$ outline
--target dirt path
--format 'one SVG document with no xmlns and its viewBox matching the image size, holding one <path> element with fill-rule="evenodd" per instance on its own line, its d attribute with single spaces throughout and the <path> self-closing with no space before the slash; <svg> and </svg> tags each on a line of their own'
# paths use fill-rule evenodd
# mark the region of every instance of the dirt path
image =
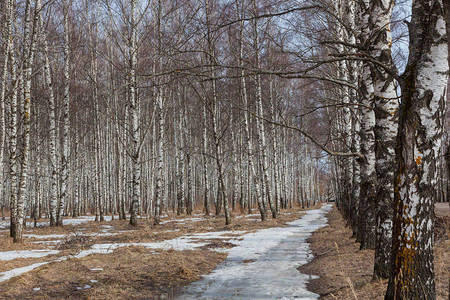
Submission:
<svg viewBox="0 0 450 300">
<path fill-rule="evenodd" d="M 288 223 L 288 227 L 258 230 L 257 232 L 244 235 L 238 246 L 231 249 L 227 259 L 222 263 L 210 274 L 205 276 L 202 280 L 195 282 L 184 289 L 178 299 L 230 299 L 234 298 L 245 299 L 289 299 L 293 298 L 310 299 L 317 299 L 318 295 L 306 290 L 306 283 L 311 276 L 302 274 L 297 270 L 298 266 L 305 264 L 312 259 L 306 239 L 316 230 L 327 224 L 326 214 L 333 206 L 324 204 L 321 209 L 307 211 L 301 219 Z"/>
</svg>

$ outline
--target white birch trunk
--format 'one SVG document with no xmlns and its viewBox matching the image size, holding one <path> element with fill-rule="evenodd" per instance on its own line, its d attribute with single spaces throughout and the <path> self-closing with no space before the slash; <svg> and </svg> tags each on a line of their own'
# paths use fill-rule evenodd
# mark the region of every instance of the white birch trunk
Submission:
<svg viewBox="0 0 450 300">
<path fill-rule="evenodd" d="M 443 123 L 445 118 L 449 63 L 449 50 L 447 41 L 446 20 L 444 6 L 449 4 L 441 0 L 414 1 L 413 0 L 410 30 L 410 40 L 408 64 L 402 78 L 402 95 L 396 153 L 397 167 L 395 187 L 392 269 L 385 299 L 436 299 L 434 260 L 434 203 L 436 199 L 437 162 L 442 150 Z"/>
<path fill-rule="evenodd" d="M 24 80 L 23 125 L 23 146 L 21 166 L 21 171 L 16 209 L 16 222 L 14 230 L 14 242 L 22 242 L 23 225 L 25 217 L 25 204 L 28 179 L 28 175 L 30 148 L 30 132 L 31 110 L 31 93 L 32 69 L 35 49 L 36 29 L 37 20 L 35 19 L 33 31 L 31 33 L 31 0 L 27 0 L 25 10 L 24 33 L 24 48 L 23 52 L 24 62 L 24 68 L 23 72 Z"/>
<path fill-rule="evenodd" d="M 9 156 L 10 176 L 11 180 L 10 189 L 10 208 L 11 212 L 10 219 L 10 236 L 14 237 L 15 232 L 16 220 L 17 190 L 17 137 L 18 133 L 17 120 L 17 113 L 19 81 L 16 68 L 14 48 L 13 45 L 10 48 L 9 59 L 11 63 L 11 82 L 13 83 L 13 87 L 11 99 L 10 104 L 10 112 L 9 137 L 9 150 L 10 158 Z M 21 75 L 19 72 L 19 78 Z"/>
<path fill-rule="evenodd" d="M 4 27 L 2 27 L 2 33 L 3 41 L 1 57 L 2 61 L 0 100 L 0 175 L 3 175 L 3 170 L 4 164 L 6 132 L 5 105 L 6 93 L 8 74 L 9 54 L 12 44 L 12 4 L 10 0 L 5 0 L 2 4 L 2 14 L 5 20 Z M 3 198 L 4 188 L 4 184 L 5 180 L 2 178 L 0 185 L 0 196 L 3 200 L 1 201 L 2 213 L 2 217 L 4 217 L 3 212 L 4 207 L 6 203 L 4 196 Z"/>
<path fill-rule="evenodd" d="M 137 58 L 137 35 L 136 12 L 137 0 L 131 0 L 131 16 L 130 25 L 131 29 L 129 45 L 129 98 L 129 111 L 131 122 L 131 131 L 132 175 L 132 197 L 130 225 L 137 226 L 137 217 L 140 200 L 141 171 L 140 168 L 140 145 L 139 122 L 139 113 L 136 92 L 136 88 L 137 82 L 136 78 Z"/>
<path fill-rule="evenodd" d="M 271 187 L 268 168 L 267 155 L 267 150 L 265 136 L 265 130 L 263 116 L 264 116 L 263 112 L 261 78 L 260 74 L 256 74 L 254 78 L 255 82 L 256 92 L 255 90 L 256 101 L 256 105 L 257 113 L 259 117 L 257 121 L 258 142 L 259 152 L 260 152 L 262 168 L 265 191 L 272 214 L 273 219 L 277 217 L 277 211 L 275 206 L 272 202 L 272 196 Z M 257 18 L 253 22 L 253 35 L 254 33 L 253 42 L 256 68 L 260 69 L 259 36 Z M 256 1 L 254 0 L 253 3 L 253 9 L 254 15 L 257 15 Z"/>
<path fill-rule="evenodd" d="M 202 135 L 203 141 L 203 160 L 204 182 L 204 202 L 205 214 L 208 216 L 210 213 L 210 198 L 209 200 L 210 189 L 208 166 L 208 146 L 207 125 L 207 120 L 206 105 L 203 105 L 203 137 Z"/>
<path fill-rule="evenodd" d="M 364 157 L 361 167 L 361 189 L 360 193 L 361 197 L 359 203 L 359 220 L 357 240 L 361 242 L 361 249 L 374 248 L 375 242 L 375 208 L 376 186 L 376 172 L 375 165 L 376 161 L 375 152 L 375 139 L 374 130 L 376 122 L 374 110 L 374 88 L 372 80 L 370 67 L 367 63 L 362 66 L 362 76 L 360 92 L 362 98 L 361 102 L 362 106 L 361 111 L 361 153 Z M 362 22 L 363 26 L 361 39 L 365 41 L 370 37 L 370 28 L 367 26 L 369 15 L 363 12 L 368 8 L 369 0 L 364 0 L 365 7 L 362 8 Z"/>
<path fill-rule="evenodd" d="M 49 154 L 51 167 L 50 186 L 50 226 L 56 225 L 57 209 L 56 211 L 57 203 L 57 189 L 58 181 L 57 176 L 58 172 L 57 167 L 56 144 L 57 143 L 56 128 L 55 101 L 51 73 L 51 69 L 48 51 L 48 45 L 44 31 L 42 14 L 39 14 L 39 25 L 41 29 L 41 36 L 44 49 L 44 74 L 46 82 L 49 100 L 48 101 L 49 113 L 48 111 L 49 119 Z M 40 0 L 38 2 L 38 9 L 40 6 Z"/>
<path fill-rule="evenodd" d="M 155 108 L 157 111 L 159 133 L 158 140 L 157 163 L 156 182 L 155 197 L 155 212 L 154 216 L 155 224 L 159 224 L 160 219 L 161 207 L 162 198 L 164 193 L 164 176 L 163 172 L 164 144 L 164 128 L 163 107 L 163 103 L 162 88 L 158 86 L 157 91 L 156 106 Z"/>
<path fill-rule="evenodd" d="M 376 235 L 375 254 L 374 275 L 384 278 L 389 278 L 390 261 L 392 242 L 393 216 L 395 156 L 396 139 L 398 128 L 397 124 L 398 102 L 395 82 L 393 77 L 383 69 L 379 67 L 372 66 L 372 74 L 375 98 L 375 112 L 376 124 L 374 129 L 376 144 L 377 195 L 376 200 Z M 370 54 L 376 59 L 393 70 L 395 69 L 391 53 L 392 40 L 390 26 L 391 17 L 394 4 L 394 0 L 381 0 L 383 1 L 371 3 L 370 12 L 372 22 L 371 27 L 371 32 L 377 32 L 376 38 L 371 42 L 373 49 Z"/>
<path fill-rule="evenodd" d="M 210 23 L 210 5 L 209 0 L 205 0 L 206 19 L 207 29 L 207 37 L 209 56 L 209 61 L 211 65 L 210 72 L 212 78 L 211 83 L 212 94 L 211 117 L 213 125 L 213 136 L 215 147 L 216 161 L 219 179 L 219 185 L 218 189 L 223 201 L 223 205 L 225 212 L 226 225 L 231 224 L 231 219 L 229 210 L 228 205 L 228 199 L 226 191 L 225 176 L 223 166 L 223 158 L 221 141 L 220 139 L 218 130 L 219 126 L 219 121 L 218 116 L 219 110 L 216 85 L 215 72 L 212 65 L 215 64 L 216 55 L 215 53 L 216 51 L 215 46 L 212 41 Z"/>
<path fill-rule="evenodd" d="M 69 117 L 70 109 L 69 89 L 70 79 L 70 64 L 69 33 L 69 27 L 68 16 L 70 9 L 67 0 L 65 0 L 64 3 L 64 53 L 64 85 L 63 108 L 63 140 L 62 144 L 61 167 L 61 193 L 59 201 L 59 205 L 57 221 L 57 226 L 63 226 L 63 221 L 64 207 L 67 201 L 68 196 L 69 174 L 69 143 L 70 138 L 69 133 L 70 121 Z"/>
<path fill-rule="evenodd" d="M 279 137 L 277 131 L 278 131 L 275 125 L 271 123 L 272 139 L 273 137 L 272 148 L 274 160 L 273 163 L 274 164 L 273 169 L 274 174 L 273 175 L 275 188 L 274 189 L 274 200 L 276 207 L 277 213 L 279 213 L 281 206 L 280 192 L 281 190 L 280 186 L 279 173 L 279 154 L 278 139 Z M 278 121 L 276 115 L 277 99 L 276 92 L 274 89 L 273 78 L 274 77 L 270 76 L 269 88 L 271 108 L 271 115 L 272 119 L 276 122 Z"/>
</svg>

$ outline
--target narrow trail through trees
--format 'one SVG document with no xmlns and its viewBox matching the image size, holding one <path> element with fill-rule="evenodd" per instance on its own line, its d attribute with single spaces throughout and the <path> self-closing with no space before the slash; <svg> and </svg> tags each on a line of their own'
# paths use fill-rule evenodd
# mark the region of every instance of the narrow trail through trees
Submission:
<svg viewBox="0 0 450 300">
<path fill-rule="evenodd" d="M 289 299 L 293 298 L 310 299 L 316 299 L 320 296 L 306 290 L 306 282 L 312 276 L 302 274 L 296 269 L 312 259 L 306 239 L 317 229 L 326 226 L 327 222 L 326 213 L 331 210 L 332 204 L 327 204 L 318 209 L 308 211 L 301 219 L 288 223 L 288 227 L 279 227 L 261 230 L 254 233 L 246 234 L 238 246 L 231 249 L 226 260 L 217 267 L 211 274 L 207 275 L 201 280 L 195 282 L 184 289 L 177 299 L 229 299 L 233 298 L 246 299 Z"/>
</svg>

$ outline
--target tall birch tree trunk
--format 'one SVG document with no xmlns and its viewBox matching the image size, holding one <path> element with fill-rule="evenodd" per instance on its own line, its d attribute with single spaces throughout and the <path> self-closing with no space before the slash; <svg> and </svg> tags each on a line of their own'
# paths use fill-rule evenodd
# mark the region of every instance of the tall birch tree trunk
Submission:
<svg viewBox="0 0 450 300">
<path fill-rule="evenodd" d="M 137 82 L 136 78 L 137 58 L 137 35 L 136 12 L 137 0 L 131 0 L 131 15 L 130 26 L 131 30 L 129 44 L 129 102 L 129 111 L 131 122 L 131 131 L 132 175 L 132 195 L 130 225 L 137 226 L 137 217 L 140 200 L 140 179 L 141 175 L 140 164 L 140 145 L 139 122 L 139 113 L 136 92 L 136 88 Z"/>
<path fill-rule="evenodd" d="M 10 178 L 11 182 L 10 187 L 10 208 L 11 212 L 10 219 L 10 236 L 14 237 L 15 233 L 16 219 L 17 191 L 17 143 L 18 127 L 17 120 L 18 118 L 17 113 L 19 81 L 20 81 L 21 73 L 19 73 L 17 77 L 17 71 L 13 40 L 11 34 L 11 46 L 9 49 L 9 56 L 12 87 L 12 93 L 10 103 L 10 111 L 9 134 L 9 156 Z M 12 0 L 9 6 L 11 16 L 8 27 L 12 27 L 13 10 Z"/>
<path fill-rule="evenodd" d="M 441 146 L 446 104 L 446 90 L 449 66 L 443 0 L 413 0 L 410 30 L 410 42 L 408 63 L 402 78 L 402 96 L 396 152 L 397 168 L 395 187 L 395 194 L 392 269 L 385 299 L 436 299 L 433 246 L 434 242 L 434 203 L 436 195 L 437 169 L 436 161 L 441 154 Z"/>
<path fill-rule="evenodd" d="M 373 249 L 375 245 L 375 207 L 376 191 L 377 181 L 376 174 L 375 139 L 374 129 L 376 120 L 374 110 L 374 88 L 369 64 L 364 64 L 362 68 L 362 76 L 360 85 L 361 105 L 362 103 L 361 114 L 361 153 L 363 157 L 361 164 L 361 186 L 359 208 L 358 234 L 357 239 L 361 244 L 361 249 Z M 363 42 L 367 43 L 370 36 L 369 19 L 370 14 L 366 11 L 369 10 L 370 0 L 363 0 L 361 10 L 361 19 L 363 25 L 361 39 Z"/>
<path fill-rule="evenodd" d="M 156 182 L 155 197 L 156 195 L 155 204 L 155 211 L 154 218 L 155 224 L 159 224 L 160 220 L 161 204 L 164 193 L 164 179 L 163 174 L 164 142 L 164 126 L 163 107 L 163 103 L 162 88 L 158 86 L 157 91 L 157 96 L 156 100 L 157 104 L 155 109 L 157 110 L 158 126 L 159 130 L 158 139 L 157 164 L 157 171 Z"/>
<path fill-rule="evenodd" d="M 59 201 L 59 205 L 57 221 L 57 226 L 63 226 L 63 220 L 64 207 L 67 201 L 69 180 L 69 149 L 70 135 L 69 137 L 70 121 L 70 101 L 69 97 L 70 73 L 70 65 L 69 32 L 69 23 L 68 21 L 70 8 L 69 7 L 69 3 L 65 0 L 63 6 L 64 4 L 64 52 L 64 85 L 63 108 L 63 136 L 61 162 L 61 192 Z"/>
<path fill-rule="evenodd" d="M 216 161 L 219 179 L 219 183 L 218 190 L 221 197 L 222 197 L 223 205 L 225 213 L 226 225 L 229 225 L 231 222 L 231 218 L 228 205 L 228 199 L 226 190 L 224 169 L 223 168 L 223 156 L 221 143 L 221 139 L 218 132 L 219 128 L 219 121 L 218 116 L 219 108 L 217 96 L 216 81 L 215 77 L 216 77 L 213 65 L 216 63 L 216 51 L 215 46 L 212 40 L 211 32 L 210 13 L 210 5 L 209 0 L 205 0 L 206 17 L 207 31 L 208 54 L 211 67 L 210 66 L 212 96 L 211 115 L 212 122 L 213 128 L 213 136 L 215 148 Z"/>
<path fill-rule="evenodd" d="M 50 226 L 56 226 L 57 211 L 56 209 L 57 203 L 58 173 L 57 166 L 56 143 L 57 143 L 56 128 L 55 99 L 52 80 L 47 39 L 44 30 L 44 25 L 41 11 L 41 1 L 37 0 L 37 8 L 39 12 L 39 24 L 44 51 L 44 74 L 47 87 L 48 97 L 49 97 L 48 104 L 49 128 L 49 155 L 51 167 L 50 186 Z"/>
<path fill-rule="evenodd" d="M 259 181 L 256 177 L 255 168 L 253 157 L 253 149 L 248 111 L 244 111 L 244 130 L 246 142 L 247 149 L 248 167 L 248 197 L 248 207 L 249 213 L 251 212 L 252 192 L 252 182 L 255 188 L 258 207 L 261 215 L 261 220 L 265 221 L 267 217 L 266 212 L 263 205 L 263 200 L 260 194 L 260 185 Z M 239 40 L 239 65 L 241 69 L 241 97 L 243 104 L 244 109 L 248 110 L 248 96 L 245 78 L 244 61 L 244 25 L 244 21 L 240 21 Z M 241 0 L 240 10 L 238 4 L 237 5 L 238 11 L 240 11 L 240 19 L 243 19 L 245 16 L 244 12 L 245 4 L 245 0 Z"/>
<path fill-rule="evenodd" d="M 209 216 L 210 212 L 210 203 L 209 194 L 210 194 L 208 166 L 208 145 L 207 124 L 208 124 L 207 120 L 206 105 L 203 105 L 203 136 L 202 134 L 203 142 L 202 144 L 203 148 L 203 161 L 204 183 L 204 201 L 205 215 Z"/>
<path fill-rule="evenodd" d="M 272 148 L 274 160 L 273 163 L 273 169 L 274 175 L 273 173 L 274 183 L 274 200 L 276 208 L 278 214 L 282 206 L 280 194 L 281 190 L 280 186 L 279 169 L 279 147 L 277 141 L 279 137 L 277 133 L 277 127 L 273 124 L 271 124 L 271 129 L 273 141 L 272 142 Z M 278 121 L 276 116 L 277 98 L 276 91 L 274 87 L 274 81 L 273 76 L 270 76 L 269 89 L 271 112 L 272 119 L 276 122 Z"/>
<path fill-rule="evenodd" d="M 164 137 L 165 129 L 164 131 L 165 123 L 164 125 L 163 106 L 163 89 L 160 83 L 163 80 L 158 80 L 159 83 L 156 89 L 157 93 L 156 98 L 156 106 L 158 122 L 159 133 L 158 140 L 157 163 L 156 181 L 155 200 L 155 211 L 154 218 L 155 224 L 159 224 L 160 218 L 161 203 L 164 195 L 164 190 L 167 188 L 163 185 L 165 184 L 163 171 L 164 165 Z M 162 67 L 162 53 L 161 44 L 162 34 L 161 30 L 162 12 L 162 4 L 161 0 L 157 2 L 156 26 L 158 41 L 158 49 L 157 70 L 161 71 Z"/>
<path fill-rule="evenodd" d="M 2 60 L 0 100 L 0 175 L 3 174 L 5 150 L 6 132 L 5 105 L 8 75 L 9 53 L 12 46 L 12 4 L 10 0 L 5 0 L 2 4 L 2 13 L 4 21 L 1 34 L 3 38 L 2 53 L 0 54 Z M 0 197 L 4 198 L 3 197 L 4 189 L 4 183 L 5 181 L 3 177 L 0 182 Z M 4 218 L 3 211 L 6 202 L 3 198 L 1 206 L 2 208 L 2 216 Z"/>
<path fill-rule="evenodd" d="M 35 20 L 33 28 L 31 28 L 31 0 L 27 0 L 25 7 L 24 36 L 24 47 L 23 52 L 24 66 L 23 75 L 24 79 L 23 126 L 23 145 L 21 167 L 21 171 L 16 209 L 14 233 L 14 242 L 19 243 L 23 242 L 23 237 L 22 237 L 25 214 L 25 207 L 26 193 L 28 181 L 28 175 L 30 148 L 30 133 L 31 111 L 31 92 L 32 70 L 35 49 L 36 29 L 37 20 Z"/>
<path fill-rule="evenodd" d="M 342 112 L 341 125 L 343 148 L 343 153 L 352 148 L 352 129 L 350 103 L 350 92 L 348 87 L 341 87 L 340 97 L 342 98 L 343 107 Z M 342 200 L 342 208 L 344 215 L 348 221 L 351 217 L 350 207 L 352 186 L 353 169 L 352 158 L 341 158 L 343 166 L 343 174 L 342 183 L 344 191 L 344 197 Z M 338 0 L 334 1 L 336 13 L 344 20 L 349 18 L 349 14 L 346 10 L 353 1 L 349 1 L 348 5 L 347 1 Z M 339 64 L 338 76 L 341 81 L 345 82 L 349 80 L 349 71 L 348 64 L 342 60 Z M 338 23 L 337 35 L 339 41 L 345 42 L 348 36 L 346 33 L 344 26 Z M 337 45 L 339 53 L 341 53 L 345 51 L 343 44 Z M 348 20 L 351 22 L 354 20 Z"/>
<path fill-rule="evenodd" d="M 260 74 L 256 74 L 254 78 L 256 91 L 255 90 L 256 102 L 256 106 L 258 117 L 257 121 L 258 143 L 259 151 L 261 156 L 261 160 L 263 176 L 265 191 L 272 214 L 272 218 L 277 218 L 277 211 L 275 206 L 272 202 L 272 196 L 271 185 L 269 175 L 267 157 L 267 150 L 265 136 L 265 129 L 263 117 L 264 116 L 263 112 L 262 95 L 261 78 Z M 253 42 L 256 68 L 261 69 L 260 60 L 258 22 L 256 17 L 253 22 L 253 35 L 254 33 Z M 257 5 L 256 0 L 252 0 L 253 8 L 253 12 L 255 16 L 257 15 Z"/>
<path fill-rule="evenodd" d="M 375 115 L 376 123 L 374 129 L 375 138 L 377 183 L 376 210 L 376 235 L 375 254 L 374 275 L 380 277 L 385 278 L 389 277 L 391 247 L 392 243 L 393 207 L 394 191 L 395 151 L 395 146 L 397 131 L 397 118 L 398 102 L 395 83 L 393 77 L 384 70 L 378 66 L 372 65 L 372 75 L 374 88 L 375 102 Z M 391 17 L 394 4 L 394 0 L 371 1 L 370 14 L 370 19 L 373 23 L 369 24 L 372 33 L 375 33 L 375 39 L 371 41 L 371 55 L 386 66 L 393 70 L 395 69 L 391 54 L 391 46 L 392 42 L 390 26 Z"/>
</svg>

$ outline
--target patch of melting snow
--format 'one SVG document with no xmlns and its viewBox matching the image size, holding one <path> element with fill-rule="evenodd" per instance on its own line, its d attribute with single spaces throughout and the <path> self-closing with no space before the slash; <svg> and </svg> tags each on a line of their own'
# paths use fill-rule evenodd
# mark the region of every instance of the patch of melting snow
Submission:
<svg viewBox="0 0 450 300">
<path fill-rule="evenodd" d="M 34 269 L 46 264 L 54 262 L 60 262 L 68 259 L 67 255 L 63 257 L 50 261 L 37 263 L 27 266 L 19 268 L 16 268 L 8 271 L 2 272 L 0 274 L 0 282 L 2 282 L 23 274 L 30 271 L 34 270 Z"/>
<path fill-rule="evenodd" d="M 50 263 L 48 262 L 39 262 L 41 263 L 36 263 L 31 265 L 19 268 L 16 268 L 8 271 L 2 272 L 0 274 L 0 282 L 2 282 L 8 280 L 12 278 L 23 274 L 41 266 Z"/>
<path fill-rule="evenodd" d="M 100 227 L 108 229 L 111 229 L 115 227 L 111 225 L 110 225 L 101 225 Z"/>
<path fill-rule="evenodd" d="M 100 233 L 96 233 L 88 235 L 90 236 L 94 236 L 98 237 L 107 236 L 113 236 L 118 235 L 118 233 L 104 232 Z"/>
<path fill-rule="evenodd" d="M 91 286 L 90 285 L 86 285 L 83 287 L 76 287 L 78 291 L 79 290 L 83 290 L 91 288 Z"/>
<path fill-rule="evenodd" d="M 101 232 L 95 233 L 86 234 L 78 231 L 79 232 L 74 232 L 69 235 L 42 235 L 28 234 L 24 234 L 24 237 L 32 238 L 37 239 L 53 239 L 58 238 L 58 240 L 44 241 L 33 241 L 30 243 L 41 244 L 52 245 L 56 245 L 62 243 L 62 238 L 73 238 L 78 236 L 87 237 L 94 237 L 115 236 L 119 234 L 119 233 L 128 232 L 130 231 L 108 232 L 106 230 L 102 230 Z"/>
<path fill-rule="evenodd" d="M 248 215 L 243 216 L 247 218 L 252 217 L 261 217 L 261 214 L 251 214 L 249 215 Z"/>
<path fill-rule="evenodd" d="M 63 234 L 59 234 L 45 235 L 25 234 L 23 234 L 24 237 L 40 239 L 45 239 L 64 238 L 68 235 Z"/>
<path fill-rule="evenodd" d="M 186 218 L 184 219 L 175 219 L 167 220 L 160 222 L 160 224 L 164 224 L 173 222 L 183 224 L 187 222 L 198 222 L 206 220 L 203 218 Z"/>
<path fill-rule="evenodd" d="M 103 271 L 103 268 L 91 268 L 90 271 Z"/>
<path fill-rule="evenodd" d="M 62 243 L 62 240 L 52 240 L 48 241 L 32 241 L 31 243 L 35 244 L 52 245 L 58 245 Z"/>
<path fill-rule="evenodd" d="M 245 231 L 220 231 L 214 232 L 200 233 L 178 237 L 173 239 L 159 242 L 145 243 L 114 243 L 94 244 L 90 249 L 81 251 L 73 257 L 82 258 L 91 254 L 108 254 L 121 247 L 134 246 L 142 246 L 149 249 L 157 249 L 168 250 L 172 249 L 180 251 L 197 249 L 210 243 L 207 241 L 202 242 L 202 240 L 219 239 L 225 239 L 231 241 L 235 241 L 236 236 L 227 236 L 230 234 L 242 234 L 247 232 Z"/>
<path fill-rule="evenodd" d="M 98 281 L 99 280 L 95 280 L 91 279 L 90 282 L 93 283 L 97 283 Z"/>
<path fill-rule="evenodd" d="M 237 235 L 242 235 L 248 232 L 246 231 L 219 231 L 215 232 L 208 232 L 192 234 L 191 236 L 195 238 L 196 237 L 204 237 L 210 239 L 219 239 L 228 237 L 230 234 Z"/>
<path fill-rule="evenodd" d="M 5 229 L 9 228 L 10 224 L 10 221 L 8 220 L 0 220 L 0 229 Z M 26 226 L 28 227 L 32 227 L 34 226 L 34 222 L 26 222 Z M 41 227 L 45 225 L 45 222 L 38 222 L 37 225 L 37 227 Z"/>
<path fill-rule="evenodd" d="M 185 288 L 179 299 L 230 299 L 234 298 L 245 299 L 292 299 L 296 298 L 307 299 L 316 299 L 320 296 L 306 290 L 306 283 L 312 277 L 301 273 L 296 269 L 313 258 L 310 252 L 309 245 L 306 240 L 315 230 L 326 225 L 325 213 L 331 209 L 332 205 L 325 205 L 320 209 L 307 211 L 301 219 L 288 223 L 288 227 L 263 229 L 244 235 L 243 239 L 235 242 L 238 246 L 228 250 L 228 258 L 218 266 L 216 270 Z M 243 263 L 243 261 L 253 261 L 250 263 Z"/>
<path fill-rule="evenodd" d="M 159 232 L 162 233 L 173 232 L 177 232 L 181 230 L 179 229 L 175 229 L 171 230 L 166 230 Z"/>
<path fill-rule="evenodd" d="M 74 219 L 63 219 L 63 224 L 66 225 L 76 225 L 91 221 L 95 221 L 95 216 L 81 216 L 81 217 Z M 111 216 L 104 216 L 105 221 L 111 221 Z"/>
<path fill-rule="evenodd" d="M 6 261 L 15 259 L 20 258 L 37 258 L 59 253 L 59 251 L 57 250 L 17 250 L 15 251 L 6 251 L 0 252 L 0 261 Z"/>
<path fill-rule="evenodd" d="M 66 225 L 77 225 L 91 221 L 95 221 L 95 216 L 80 216 L 80 217 L 73 219 L 68 218 L 68 219 L 64 218 L 63 220 L 63 224 Z M 9 220 L 1 220 L 0 223 L 0 229 L 2 229 L 9 228 L 10 222 Z M 41 222 L 37 222 L 37 227 L 49 226 L 49 221 L 39 221 Z M 27 227 L 32 227 L 34 226 L 34 222 L 32 221 L 26 223 Z M 111 221 L 111 216 L 105 216 L 105 221 Z"/>
</svg>

